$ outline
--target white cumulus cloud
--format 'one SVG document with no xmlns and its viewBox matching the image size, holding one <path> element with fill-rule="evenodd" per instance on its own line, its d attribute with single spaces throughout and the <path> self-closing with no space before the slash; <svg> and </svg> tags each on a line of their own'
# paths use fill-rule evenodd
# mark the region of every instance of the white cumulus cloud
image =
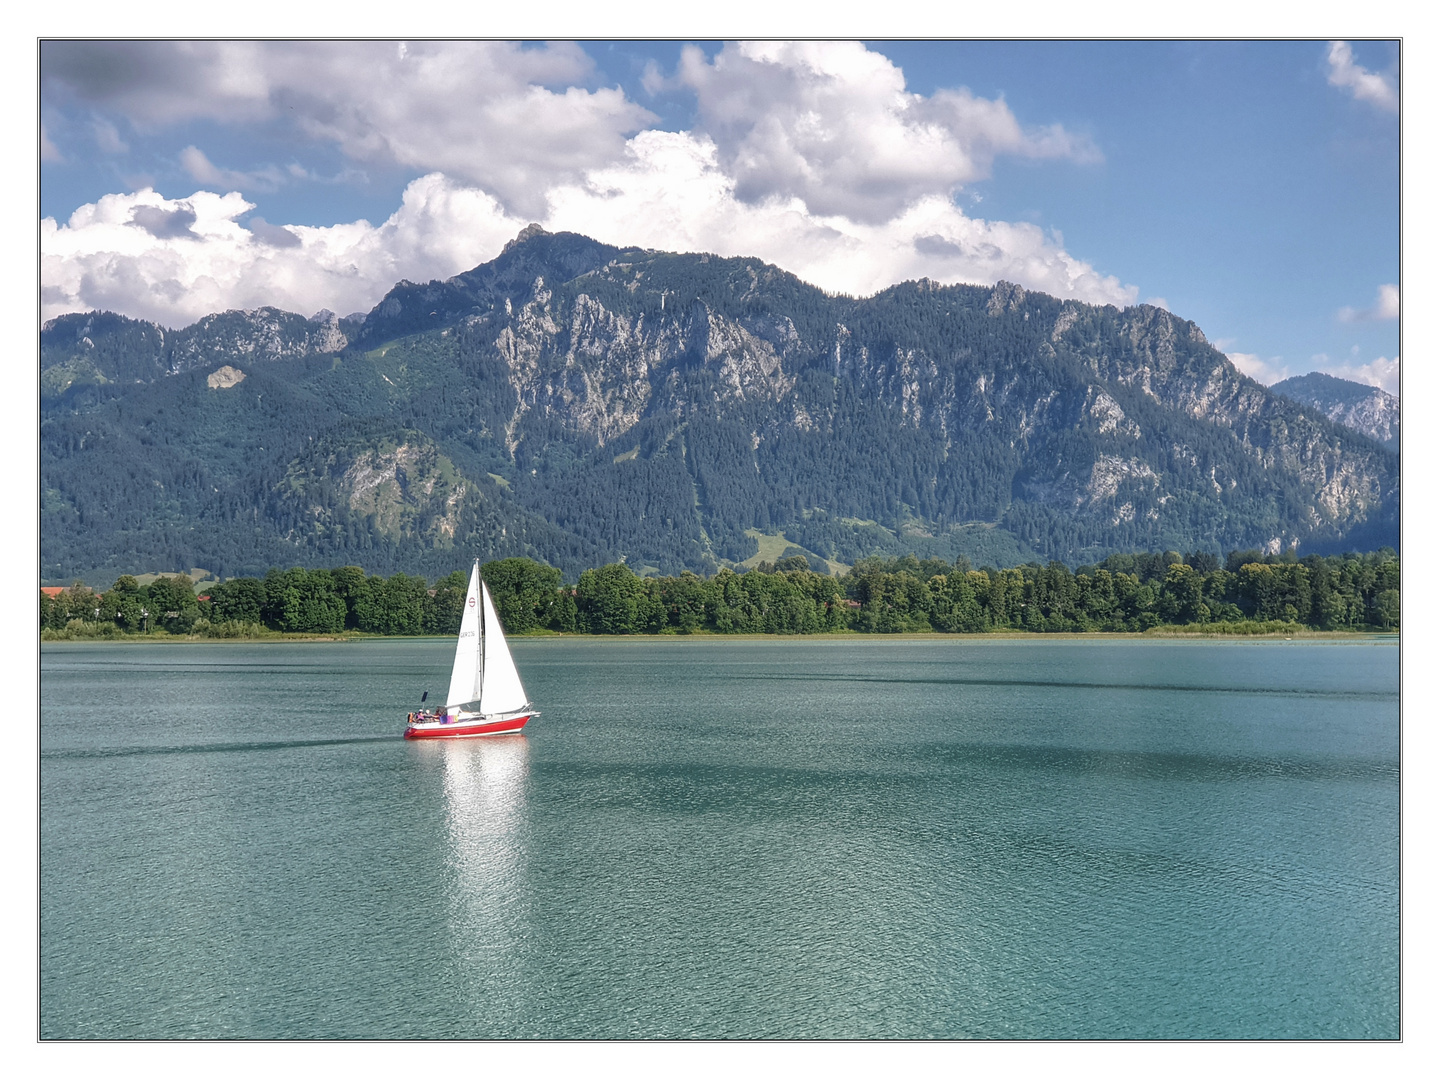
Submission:
<svg viewBox="0 0 1440 1080">
<path fill-rule="evenodd" d="M 611 243 L 762 258 L 828 290 L 865 296 L 901 280 L 926 277 L 945 282 L 991 283 L 1002 278 L 1055 295 L 1118 305 L 1133 304 L 1138 291 L 1074 258 L 1036 226 L 967 218 L 950 200 L 934 195 L 917 200 L 895 218 L 876 224 L 857 222 L 843 215 L 815 215 L 799 197 L 773 197 L 754 204 L 736 196 L 738 181 L 721 166 L 715 143 L 688 134 L 651 131 L 633 138 L 625 162 L 592 172 L 585 182 L 552 191 L 553 212 L 544 223 L 547 228 L 577 231 Z"/>
<path fill-rule="evenodd" d="M 1379 388 L 1393 395 L 1399 395 L 1400 357 L 1388 358 L 1383 356 L 1367 363 L 1354 362 L 1339 364 L 1333 364 L 1324 369 L 1329 374 Z"/>
<path fill-rule="evenodd" d="M 238 193 L 197 192 L 185 199 L 167 199 L 149 189 L 130 195 L 111 195 L 79 209 L 62 225 L 49 218 L 42 223 L 42 317 L 102 307 L 178 327 L 210 311 L 271 305 L 306 313 L 323 307 L 342 312 L 370 309 L 398 279 L 445 278 L 492 258 L 527 222 L 508 213 L 492 195 L 436 173 L 410 183 L 400 208 L 380 227 L 361 221 L 324 227 L 273 224 L 260 218 L 239 221 L 256 206 Z M 827 290 L 865 296 L 900 280 L 928 277 L 941 282 L 988 284 L 1002 278 L 1054 295 L 1122 306 L 1135 303 L 1137 290 L 1077 259 L 1036 226 L 969 218 L 943 197 L 923 198 L 896 219 L 879 225 L 858 224 L 842 217 L 816 218 L 797 200 L 751 205 L 734 197 L 734 182 L 717 167 L 713 145 L 674 133 L 648 132 L 637 137 L 626 164 L 592 172 L 583 182 L 552 191 L 553 211 L 540 221 L 550 231 L 573 230 L 613 244 L 763 258 Z"/>
<path fill-rule="evenodd" d="M 994 159 L 1002 154 L 1098 161 L 1101 155 L 1088 139 L 1066 132 L 1060 125 L 1024 130 L 1003 100 L 979 98 L 964 89 L 938 91 L 929 98 L 906 91 L 903 71 L 885 57 L 856 42 L 746 42 L 727 46 L 710 62 L 695 46 L 684 48 L 675 81 L 696 91 L 699 109 L 696 132 L 714 140 L 721 167 L 736 180 L 736 195 L 744 202 L 798 198 L 817 215 L 839 215 L 870 224 L 889 220 L 920 198 L 952 194 L 964 184 L 989 176 Z"/>
<path fill-rule="evenodd" d="M 1333 360 L 1323 353 L 1311 357 L 1304 371 L 1317 371 L 1340 378 L 1376 387 L 1395 395 L 1399 394 L 1400 361 L 1398 356 L 1394 358 L 1380 357 L 1366 364 L 1354 359 L 1347 362 Z M 1239 352 L 1227 352 L 1226 356 L 1238 370 L 1264 385 L 1268 386 L 1302 372 L 1294 371 L 1281 356 L 1265 358 L 1256 354 Z"/>
<path fill-rule="evenodd" d="M 646 126 L 655 117 L 616 88 L 585 89 L 579 85 L 593 74 L 593 64 L 577 44 L 565 43 L 530 49 L 511 42 L 465 41 L 408 43 L 403 49 L 393 42 L 115 42 L 46 42 L 42 47 L 42 80 L 49 97 L 114 109 L 140 130 L 153 130 L 199 118 L 234 125 L 289 118 L 307 137 L 336 145 L 353 160 L 391 162 L 449 176 L 490 191 L 519 215 L 543 214 L 545 190 L 623 154 L 626 136 Z"/>
<path fill-rule="evenodd" d="M 1367 70 L 1355 62 L 1353 51 L 1348 42 L 1332 41 L 1329 46 L 1327 60 L 1329 69 L 1328 78 L 1330 85 L 1349 90 L 1353 97 L 1388 112 L 1399 112 L 1399 93 L 1392 80 L 1381 74 Z"/>
<path fill-rule="evenodd" d="M 371 308 L 398 279 L 446 278 L 495 254 L 520 226 L 506 217 L 494 198 L 475 189 L 458 187 L 437 174 L 419 178 L 407 187 L 401 207 L 379 227 L 364 220 L 325 227 L 293 225 L 280 227 L 252 218 L 249 229 L 238 220 L 255 206 L 235 191 L 224 196 L 202 190 L 184 199 L 168 199 L 149 189 L 128 195 L 110 195 L 78 209 L 64 225 L 45 218 L 41 232 L 42 317 L 48 319 L 67 311 L 106 309 L 175 326 L 185 325 L 205 314 L 226 309 L 274 306 L 307 314 L 323 307 L 343 313 Z"/>
<path fill-rule="evenodd" d="M 1242 373 L 1262 384 L 1268 386 L 1289 377 L 1292 373 L 1281 357 L 1263 358 L 1257 354 L 1240 352 L 1226 352 L 1227 359 Z"/>
<path fill-rule="evenodd" d="M 1398 286 L 1391 284 L 1383 284 L 1378 288 L 1375 303 L 1368 309 L 1357 309 L 1348 306 L 1340 309 L 1337 317 L 1344 322 L 1384 321 L 1400 318 L 1400 295 Z"/>
<path fill-rule="evenodd" d="M 286 180 L 286 174 L 273 166 L 247 172 L 220 168 L 213 164 L 205 154 L 194 145 L 184 147 L 180 154 L 180 163 L 193 180 L 203 184 L 247 190 L 274 191 Z"/>
<path fill-rule="evenodd" d="M 112 123 L 102 120 L 97 120 L 92 123 L 92 127 L 95 143 L 102 153 L 111 155 L 128 153 L 129 147 L 120 136 L 118 131 Z"/>
<path fill-rule="evenodd" d="M 615 89 L 584 89 L 594 67 L 577 45 L 526 47 L 500 42 L 368 42 L 43 42 L 42 79 L 49 97 L 121 116 L 138 132 L 194 121 L 287 124 L 357 160 L 380 160 L 423 168 L 388 221 L 305 226 L 247 216 L 257 205 L 243 193 L 270 191 L 293 178 L 319 179 L 301 167 L 225 168 L 192 143 L 178 153 L 182 166 L 201 190 L 185 199 L 166 199 L 149 185 L 130 195 L 111 194 L 42 229 L 42 304 L 46 316 L 98 306 L 178 326 L 212 310 L 270 304 L 302 312 L 368 310 L 398 278 L 444 278 L 493 257 L 530 220 L 618 245 L 760 257 L 828 290 L 864 296 L 907 278 L 986 284 L 1002 278 L 1061 297 L 1133 305 L 1139 291 L 1067 252 L 1059 235 L 1035 226 L 968 216 L 955 203 L 962 186 L 987 175 L 999 154 L 1098 161 L 1089 141 L 1057 127 L 1023 127 L 1005 103 L 956 90 L 909 94 L 900 68 L 857 42 L 762 43 L 727 46 L 711 60 L 689 48 L 672 76 L 647 71 L 646 84 L 693 89 L 698 107 L 692 131 L 650 129 L 654 116 Z"/>
<path fill-rule="evenodd" d="M 65 159 L 49 136 L 46 126 L 42 122 L 40 130 L 40 158 L 42 162 L 59 162 Z"/>
</svg>

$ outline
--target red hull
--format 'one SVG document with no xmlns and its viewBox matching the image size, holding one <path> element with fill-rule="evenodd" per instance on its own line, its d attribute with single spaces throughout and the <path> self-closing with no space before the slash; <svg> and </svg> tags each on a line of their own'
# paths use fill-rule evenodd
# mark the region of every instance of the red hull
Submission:
<svg viewBox="0 0 1440 1080">
<path fill-rule="evenodd" d="M 404 735 L 407 739 L 430 738 L 449 738 L 506 734 L 521 731 L 531 717 L 526 715 L 488 723 L 460 722 L 430 727 L 419 728 L 407 726 Z"/>
</svg>

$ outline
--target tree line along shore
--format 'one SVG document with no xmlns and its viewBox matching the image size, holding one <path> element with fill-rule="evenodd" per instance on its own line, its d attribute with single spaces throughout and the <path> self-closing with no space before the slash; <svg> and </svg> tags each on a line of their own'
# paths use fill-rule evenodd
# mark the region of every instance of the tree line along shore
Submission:
<svg viewBox="0 0 1440 1080">
<path fill-rule="evenodd" d="M 863 559 L 840 577 L 813 572 L 800 556 L 739 573 L 725 568 L 713 576 L 640 577 L 622 563 L 583 571 L 575 584 L 564 583 L 559 570 L 523 557 L 492 561 L 481 566 L 507 633 L 650 634 L 724 634 L 1074 632 L 1142 632 L 1168 627 L 1191 632 L 1391 631 L 1399 628 L 1399 559 L 1389 548 L 1371 553 L 1330 556 L 1233 552 L 1222 563 L 1213 553 L 1123 553 L 1073 571 L 1058 562 L 999 569 L 911 556 Z M 458 570 L 429 585 L 424 577 L 368 575 L 358 566 L 329 569 L 271 569 L 263 578 L 239 577 L 215 584 L 199 595 L 186 575 L 162 576 L 144 586 L 127 574 L 102 593 L 78 583 L 54 595 L 41 594 L 40 623 L 42 641 L 158 635 L 209 638 L 251 638 L 287 634 L 451 635 L 458 632 L 468 575 Z"/>
</svg>

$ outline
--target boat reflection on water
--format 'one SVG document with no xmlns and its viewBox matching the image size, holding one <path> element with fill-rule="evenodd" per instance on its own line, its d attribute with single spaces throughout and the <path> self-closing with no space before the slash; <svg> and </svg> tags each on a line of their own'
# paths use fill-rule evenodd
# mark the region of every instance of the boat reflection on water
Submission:
<svg viewBox="0 0 1440 1080">
<path fill-rule="evenodd" d="M 446 908 L 453 953 L 458 969 L 457 1003 L 485 1011 L 490 1022 L 503 1021 L 507 1003 L 522 982 L 520 951 L 529 914 L 527 786 L 529 745 L 525 735 L 515 734 L 474 739 L 442 740 L 414 744 L 417 751 L 430 758 L 441 758 L 449 848 Z"/>
</svg>

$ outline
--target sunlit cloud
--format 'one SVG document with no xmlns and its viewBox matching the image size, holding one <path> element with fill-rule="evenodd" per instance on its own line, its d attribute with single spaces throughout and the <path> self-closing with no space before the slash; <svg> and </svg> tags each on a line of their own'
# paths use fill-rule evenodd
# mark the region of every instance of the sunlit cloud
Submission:
<svg viewBox="0 0 1440 1080">
<path fill-rule="evenodd" d="M 336 146 L 352 160 L 386 162 L 445 174 L 491 192 L 516 214 L 542 215 L 546 189 L 623 155 L 626 136 L 647 126 L 655 116 L 614 88 L 584 89 L 581 84 L 593 75 L 593 63 L 576 43 L 558 43 L 536 48 L 495 41 L 383 42 L 87 41 L 42 44 L 42 80 L 50 97 L 114 109 L 139 130 L 156 130 L 200 118 L 231 126 L 276 120 L 294 124 L 305 137 Z"/>
<path fill-rule="evenodd" d="M 675 81 L 697 93 L 698 118 L 695 130 L 715 142 L 719 166 L 734 179 L 736 196 L 745 203 L 798 197 L 816 215 L 839 215 L 871 225 L 889 220 L 919 199 L 933 195 L 952 196 L 963 185 L 989 176 L 996 157 L 1063 158 L 1087 164 L 1103 160 L 1092 142 L 1057 125 L 1025 129 L 1002 100 L 979 98 L 965 89 L 940 90 L 928 97 L 906 91 L 903 71 L 890 60 L 856 42 L 745 42 L 727 46 L 710 61 L 696 46 L 685 47 Z"/>
<path fill-rule="evenodd" d="M 1398 286 L 1391 284 L 1384 284 L 1378 287 L 1375 303 L 1367 309 L 1357 309 L 1350 307 L 1342 307 L 1336 315 L 1343 322 L 1361 322 L 1390 320 L 1400 318 L 1400 296 Z"/>
<path fill-rule="evenodd" d="M 178 162 L 200 190 L 185 199 L 166 199 L 148 182 L 130 195 L 113 194 L 42 230 L 44 309 L 47 316 L 100 304 L 174 325 L 219 308 L 271 304 L 299 311 L 367 309 L 399 278 L 442 278 L 489 260 L 529 221 L 621 245 L 763 258 L 829 291 L 865 296 L 907 278 L 989 285 L 1001 278 L 1063 298 L 1129 306 L 1139 291 L 1066 251 L 1061 235 L 1033 224 L 973 218 L 958 207 L 965 185 L 988 176 L 1000 155 L 1067 160 L 1079 168 L 1101 159 L 1090 139 L 1057 126 L 1023 126 L 1006 103 L 955 90 L 910 94 L 899 66 L 853 41 L 726 45 L 712 60 L 688 48 L 674 72 L 646 71 L 645 85 L 695 93 L 698 113 L 691 131 L 650 129 L 655 117 L 616 89 L 586 89 L 593 62 L 573 43 L 532 48 L 494 42 L 48 42 L 41 46 L 46 93 L 91 108 L 106 107 L 140 133 L 191 122 L 292 124 L 302 136 L 337 147 L 350 161 L 424 167 L 388 221 L 309 226 L 244 216 L 256 207 L 247 196 L 299 181 L 325 181 L 299 165 L 218 163 L 195 143 L 179 151 Z"/>
<path fill-rule="evenodd" d="M 1365 102 L 1385 111 L 1399 112 L 1399 93 L 1392 80 L 1381 74 L 1370 71 L 1355 63 L 1352 49 L 1347 41 L 1331 41 L 1326 59 L 1329 67 L 1328 80 L 1330 85 L 1348 90 L 1356 100 Z"/>
<path fill-rule="evenodd" d="M 43 317 L 101 306 L 178 327 L 212 310 L 270 305 L 306 313 L 323 307 L 342 312 L 369 310 L 398 279 L 443 279 L 494 257 L 527 222 L 506 212 L 495 197 L 436 173 L 410 183 L 400 209 L 379 227 L 363 221 L 324 227 L 273 224 L 259 217 L 240 222 L 256 206 L 239 193 L 196 192 L 184 199 L 167 199 L 152 190 L 109 196 L 79 209 L 63 226 L 48 218 L 41 226 Z M 734 198 L 732 181 L 715 165 L 713 147 L 674 133 L 651 132 L 637 138 L 632 160 L 553 193 L 554 211 L 540 221 L 550 231 L 580 231 L 605 242 L 717 254 L 758 256 L 832 292 L 867 295 L 898 281 L 925 277 L 944 282 L 992 283 L 1001 277 L 1058 296 L 1122 305 L 1133 304 L 1137 291 L 1063 251 L 1037 226 L 970 219 L 945 199 L 923 200 L 895 220 L 876 226 L 813 217 L 797 200 L 751 205 Z"/>
<path fill-rule="evenodd" d="M 447 278 L 498 252 L 520 227 L 505 216 L 493 198 L 473 189 L 457 188 L 438 175 L 419 178 L 407 187 L 401 207 L 378 227 L 364 220 L 325 227 L 295 225 L 277 226 L 252 217 L 248 228 L 238 220 L 255 206 L 240 195 L 199 191 L 181 200 L 167 199 L 152 190 L 109 196 L 80 208 L 63 226 L 48 217 L 41 226 L 42 317 L 48 319 L 68 311 L 106 309 L 177 327 L 216 310 L 273 306 L 308 314 L 323 307 L 342 313 L 371 309 L 397 280 Z"/>
<path fill-rule="evenodd" d="M 109 155 L 115 155 L 128 153 L 130 147 L 123 140 L 114 124 L 103 120 L 96 120 L 92 123 L 91 128 L 96 146 L 103 153 Z"/>
<path fill-rule="evenodd" d="M 1281 357 L 1265 358 L 1255 354 L 1227 351 L 1226 356 L 1239 371 L 1267 387 L 1294 375 L 1317 371 L 1354 382 L 1376 387 L 1394 395 L 1399 395 L 1400 358 L 1379 357 L 1365 364 L 1354 357 L 1348 361 L 1337 361 L 1322 353 L 1313 355 L 1301 371 L 1296 371 Z"/>
<path fill-rule="evenodd" d="M 1133 304 L 1137 290 L 1069 255 L 1037 226 L 968 218 L 949 200 L 936 195 L 918 200 L 893 219 L 874 224 L 855 221 L 843 215 L 817 216 L 796 196 L 749 202 L 736 196 L 738 181 L 723 168 L 714 142 L 687 134 L 653 131 L 635 137 L 625 163 L 592 172 L 586 182 L 552 191 L 547 228 L 582 232 L 608 242 L 733 256 L 750 255 L 772 262 L 827 290 L 865 296 L 898 281 L 925 277 L 944 282 L 992 283 L 1001 277 L 1053 295 L 1102 303 Z"/>
<path fill-rule="evenodd" d="M 49 136 L 46 126 L 42 123 L 40 130 L 40 161 L 45 162 L 59 162 L 65 159 Z"/>
<path fill-rule="evenodd" d="M 1400 395 L 1400 357 L 1389 358 L 1382 356 L 1367 363 L 1350 362 L 1330 365 L 1323 369 L 1329 374 L 1381 389 L 1393 395 Z"/>
<path fill-rule="evenodd" d="M 198 183 L 243 191 L 272 192 L 288 179 L 297 179 L 294 169 L 284 172 L 274 166 L 252 171 L 243 171 L 220 168 L 214 165 L 202 151 L 193 145 L 185 147 L 180 153 L 179 160 L 188 175 Z M 299 178 L 305 178 L 305 171 L 301 168 Z"/>
<path fill-rule="evenodd" d="M 1289 377 L 1293 373 L 1281 357 L 1264 358 L 1256 354 L 1240 352 L 1227 352 L 1226 356 L 1237 370 L 1263 385 L 1268 386 Z"/>
</svg>

